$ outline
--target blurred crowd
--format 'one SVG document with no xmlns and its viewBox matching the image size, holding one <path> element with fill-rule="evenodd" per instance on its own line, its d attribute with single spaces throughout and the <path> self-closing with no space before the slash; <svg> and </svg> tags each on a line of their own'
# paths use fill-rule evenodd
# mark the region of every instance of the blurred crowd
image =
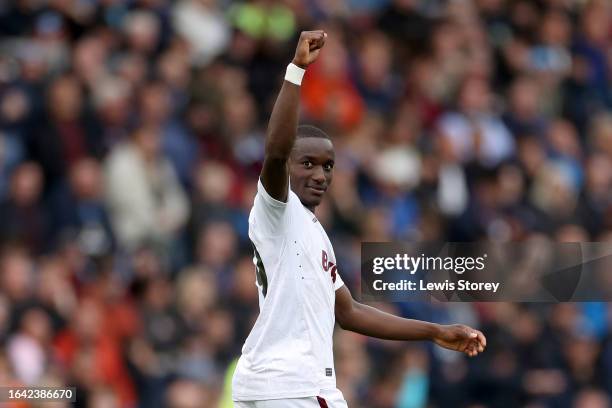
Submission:
<svg viewBox="0 0 612 408">
<path fill-rule="evenodd" d="M 230 407 L 228 384 L 232 365 L 259 311 L 247 221 L 261 164 L 267 119 L 301 29 L 326 29 L 329 38 L 318 62 L 309 69 L 302 87 L 302 122 L 318 125 L 332 136 L 337 155 L 334 185 L 316 213 L 332 238 L 342 277 L 358 298 L 361 241 L 526 241 L 536 236 L 558 241 L 612 241 L 612 3 L 599 0 L 0 0 L 0 385 L 76 385 L 78 408 L 183 408 Z M 425 344 L 378 341 L 339 330 L 335 338 L 338 384 L 352 408 L 469 408 L 610 408 L 612 404 L 612 307 L 605 302 L 555 304 L 381 304 L 377 306 L 406 317 L 471 324 L 487 333 L 489 348 L 475 360 Z"/>
</svg>

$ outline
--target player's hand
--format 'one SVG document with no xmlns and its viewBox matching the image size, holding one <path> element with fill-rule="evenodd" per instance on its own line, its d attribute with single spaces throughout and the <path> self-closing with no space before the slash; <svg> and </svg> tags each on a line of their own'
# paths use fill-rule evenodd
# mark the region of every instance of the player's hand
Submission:
<svg viewBox="0 0 612 408">
<path fill-rule="evenodd" d="M 294 58 L 292 63 L 304 69 L 318 58 L 320 52 L 324 45 L 327 34 L 322 30 L 317 30 L 315 31 L 305 31 L 301 32 Z"/>
<path fill-rule="evenodd" d="M 484 351 L 486 344 L 486 339 L 482 332 L 460 324 L 453 325 L 446 325 L 440 326 L 439 332 L 433 340 L 437 344 L 442 347 L 452 350 L 461 352 L 471 357 L 473 357 Z"/>
</svg>

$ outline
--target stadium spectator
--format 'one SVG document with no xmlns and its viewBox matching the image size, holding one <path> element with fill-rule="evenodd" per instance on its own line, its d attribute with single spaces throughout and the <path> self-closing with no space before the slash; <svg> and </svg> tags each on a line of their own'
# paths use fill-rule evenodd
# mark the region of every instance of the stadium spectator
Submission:
<svg viewBox="0 0 612 408">
<path fill-rule="evenodd" d="M 115 231 L 120 242 L 126 249 L 133 250 L 148 244 L 159 247 L 161 251 L 168 250 L 172 240 L 178 236 L 179 230 L 186 222 L 189 210 L 186 196 L 169 161 L 160 153 L 160 132 L 157 128 L 141 127 L 134 132 L 131 141 L 116 147 L 109 155 L 106 166 L 106 174 L 107 198 Z M 129 196 L 123 193 L 130 190 Z"/>
<path fill-rule="evenodd" d="M 27 162 L 19 165 L 12 174 L 9 194 L 0 204 L 0 221 L 4 225 L 0 234 L 4 242 L 15 241 L 20 241 L 32 251 L 39 253 L 44 249 L 47 244 L 49 221 L 45 213 L 45 209 L 42 203 L 43 176 L 40 166 L 34 162 Z"/>
</svg>

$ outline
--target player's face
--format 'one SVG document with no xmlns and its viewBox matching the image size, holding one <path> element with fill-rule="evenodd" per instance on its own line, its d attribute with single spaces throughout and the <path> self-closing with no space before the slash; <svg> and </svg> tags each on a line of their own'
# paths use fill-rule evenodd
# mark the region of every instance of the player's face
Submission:
<svg viewBox="0 0 612 408">
<path fill-rule="evenodd" d="M 296 139 L 289 163 L 291 184 L 291 188 L 295 194 L 299 197 L 303 205 L 312 210 L 320 203 L 332 180 L 335 155 L 332 142 L 330 140 L 322 138 L 301 138 Z"/>
</svg>

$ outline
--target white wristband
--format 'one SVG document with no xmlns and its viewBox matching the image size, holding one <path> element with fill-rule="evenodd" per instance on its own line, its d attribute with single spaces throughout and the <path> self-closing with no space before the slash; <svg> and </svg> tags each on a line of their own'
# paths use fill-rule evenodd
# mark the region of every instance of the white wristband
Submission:
<svg viewBox="0 0 612 408">
<path fill-rule="evenodd" d="M 303 69 L 292 63 L 287 66 L 286 73 L 284 79 L 287 81 L 299 86 L 300 86 L 304 75 L 307 70 Z"/>
</svg>

